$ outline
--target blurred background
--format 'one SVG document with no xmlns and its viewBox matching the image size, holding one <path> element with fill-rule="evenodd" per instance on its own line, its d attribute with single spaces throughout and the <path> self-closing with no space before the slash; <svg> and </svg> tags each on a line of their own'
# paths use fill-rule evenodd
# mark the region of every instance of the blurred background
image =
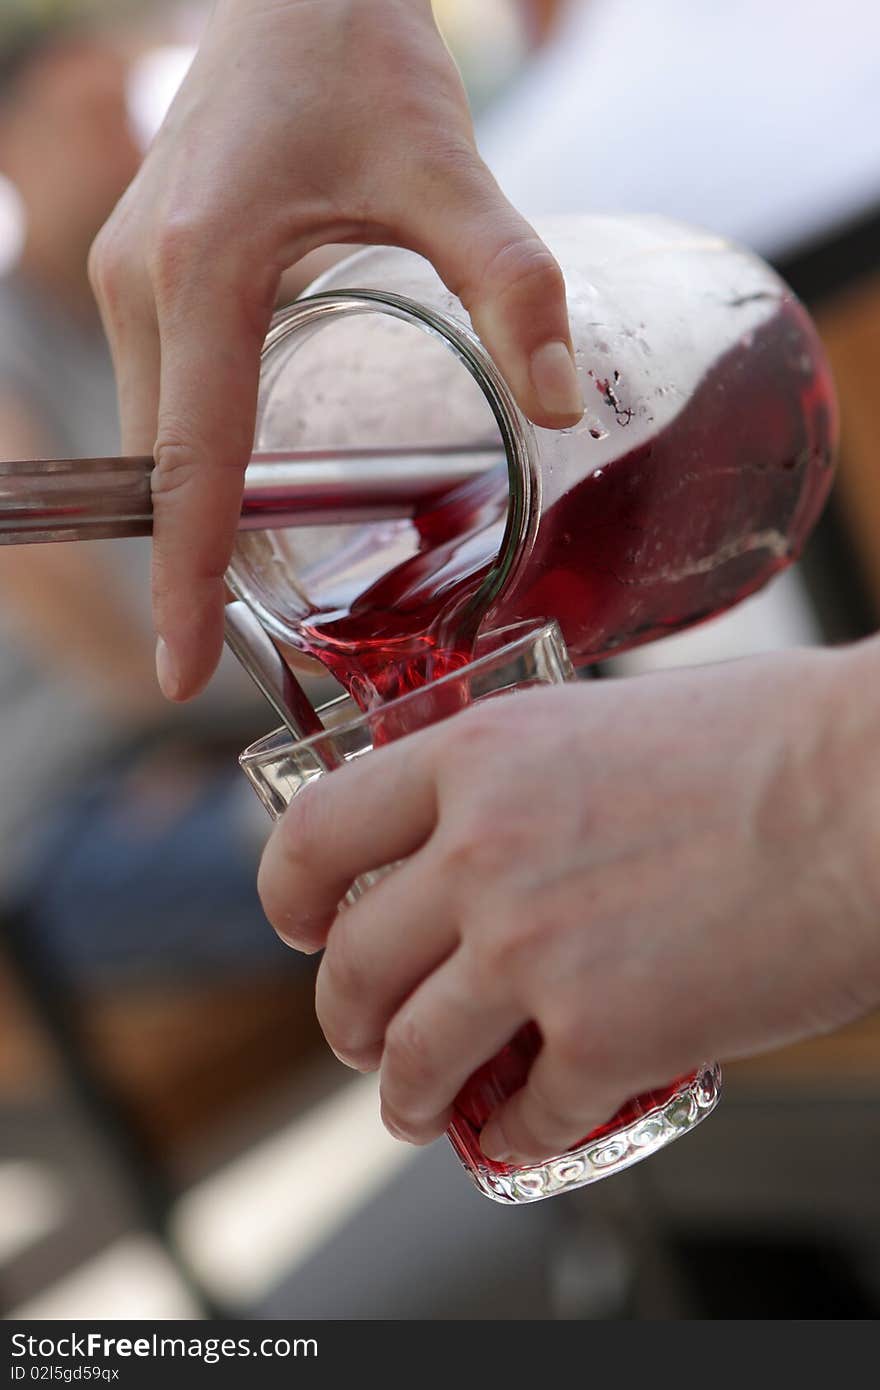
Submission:
<svg viewBox="0 0 880 1390">
<path fill-rule="evenodd" d="M 202 700 L 181 711 L 163 706 L 155 690 L 147 589 L 148 547 L 132 541 L 0 551 L 0 1312 L 8 1318 L 212 1317 L 639 1319 L 872 1316 L 880 1305 L 880 1206 L 873 1157 L 880 1134 L 880 1020 L 728 1070 L 723 1105 L 692 1137 L 611 1182 L 523 1210 L 504 1211 L 474 1193 L 445 1141 L 422 1153 L 394 1144 L 379 1125 L 373 1080 L 351 1077 L 326 1051 L 312 1015 L 313 967 L 280 947 L 263 920 L 253 883 L 268 825 L 235 766 L 238 751 L 272 726 L 272 713 L 230 661 Z M 479 0 L 436 0 L 435 11 L 472 95 L 482 149 L 507 192 L 527 212 L 664 211 L 745 241 L 777 264 L 815 313 L 834 367 L 842 404 L 843 450 L 837 493 L 801 566 L 726 618 L 618 661 L 615 672 L 697 662 L 800 644 L 847 641 L 876 630 L 880 598 L 880 146 L 880 90 L 876 81 L 880 12 L 873 0 L 838 0 L 832 25 L 820 0 L 768 7 L 762 0 Z M 149 0 L 4 0 L 0 26 L 0 458 L 117 453 L 114 381 L 84 271 L 89 243 L 131 178 L 188 66 L 206 6 Z"/>
</svg>

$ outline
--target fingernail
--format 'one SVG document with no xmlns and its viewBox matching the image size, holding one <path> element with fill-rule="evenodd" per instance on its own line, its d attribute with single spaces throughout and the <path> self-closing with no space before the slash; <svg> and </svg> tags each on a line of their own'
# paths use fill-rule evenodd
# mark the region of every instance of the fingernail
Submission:
<svg viewBox="0 0 880 1390">
<path fill-rule="evenodd" d="M 543 410 L 550 416 L 579 419 L 584 413 L 584 401 L 574 362 L 568 346 L 563 341 L 554 341 L 544 345 L 533 353 L 530 364 L 531 380 Z"/>
<path fill-rule="evenodd" d="M 331 1046 L 330 1044 L 330 1049 L 337 1060 L 350 1071 L 358 1071 L 359 1069 L 354 1062 Z"/>
<path fill-rule="evenodd" d="M 164 640 L 159 637 L 156 649 L 156 667 L 158 680 L 161 691 L 167 699 L 174 700 L 179 689 L 179 678 L 172 654 Z"/>
<path fill-rule="evenodd" d="M 276 928 L 276 933 L 283 944 L 292 950 L 307 957 L 312 957 L 324 948 L 306 940 L 301 940 L 292 934 L 288 934 Z"/>
<path fill-rule="evenodd" d="M 384 1118 L 383 1123 L 385 1130 L 394 1140 L 400 1143 L 409 1143 L 408 1138 L 394 1123 Z"/>
<path fill-rule="evenodd" d="M 329 1043 L 330 1048 L 337 1060 L 350 1070 L 356 1071 L 362 1074 L 371 1074 L 378 1070 L 381 1064 L 382 1056 L 382 1047 L 372 1049 L 366 1048 L 361 1052 L 357 1053 L 343 1054 Z"/>
<path fill-rule="evenodd" d="M 495 1163 L 510 1164 L 513 1160 L 513 1155 L 501 1128 L 496 1122 L 490 1122 L 483 1129 L 480 1136 L 480 1145 L 484 1156 Z"/>
</svg>

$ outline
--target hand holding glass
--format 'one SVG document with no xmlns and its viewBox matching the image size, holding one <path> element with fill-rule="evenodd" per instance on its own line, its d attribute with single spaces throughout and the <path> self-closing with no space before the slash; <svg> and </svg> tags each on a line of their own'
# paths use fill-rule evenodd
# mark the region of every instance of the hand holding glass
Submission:
<svg viewBox="0 0 880 1390">
<path fill-rule="evenodd" d="M 285 729 L 268 736 L 242 754 L 242 767 L 272 817 L 278 819 L 302 788 L 334 768 L 359 759 L 376 747 L 456 714 L 479 700 L 516 698 L 517 692 L 572 679 L 573 672 L 558 627 L 553 623 L 520 625 L 479 638 L 474 660 L 457 671 L 365 714 L 346 696 L 320 711 L 327 732 L 295 743 Z M 662 1088 L 632 1099 L 615 1116 L 568 1151 L 539 1164 L 518 1167 L 492 1162 L 481 1152 L 480 1133 L 493 1110 L 523 1085 L 542 1044 L 538 1026 L 528 1023 L 503 1050 L 475 1073 L 457 1096 L 448 1136 L 464 1167 L 481 1192 L 497 1201 L 520 1204 L 578 1188 L 630 1166 L 695 1127 L 715 1107 L 721 1090 L 718 1066 L 707 1064 Z M 354 901 L 390 868 L 362 876 L 352 888 L 348 899 Z"/>
</svg>

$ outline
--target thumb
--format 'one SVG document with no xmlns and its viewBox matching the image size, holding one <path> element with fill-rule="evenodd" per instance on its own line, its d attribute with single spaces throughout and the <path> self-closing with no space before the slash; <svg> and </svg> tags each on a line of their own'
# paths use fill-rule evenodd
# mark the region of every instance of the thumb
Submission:
<svg viewBox="0 0 880 1390">
<path fill-rule="evenodd" d="M 464 303 L 477 333 L 503 373 L 521 409 L 536 424 L 549 428 L 564 428 L 577 423 L 584 413 L 584 399 L 574 360 L 563 273 L 554 256 L 535 231 L 504 196 L 487 167 L 477 157 L 462 161 L 450 178 L 432 181 L 429 199 L 413 200 L 416 222 L 412 246 L 431 261 L 450 290 Z"/>
</svg>

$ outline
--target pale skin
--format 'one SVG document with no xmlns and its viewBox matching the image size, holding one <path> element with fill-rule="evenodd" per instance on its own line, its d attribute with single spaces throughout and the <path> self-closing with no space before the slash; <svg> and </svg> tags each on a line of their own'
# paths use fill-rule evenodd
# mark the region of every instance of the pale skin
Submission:
<svg viewBox="0 0 880 1390">
<path fill-rule="evenodd" d="M 634 1094 L 711 1060 L 743 1056 L 842 1025 L 880 1000 L 880 893 L 872 771 L 880 741 L 875 699 L 880 641 L 848 651 L 799 653 L 688 673 L 522 694 L 460 715 L 321 780 L 298 798 L 269 843 L 259 881 L 266 912 L 279 934 L 298 950 L 325 951 L 318 978 L 317 1010 L 331 1046 L 352 1067 L 381 1070 L 383 1116 L 394 1134 L 420 1144 L 444 1131 L 456 1091 L 526 1020 L 537 1020 L 546 1041 L 526 1086 L 489 1123 L 481 1140 L 488 1156 L 526 1162 L 567 1148 Z M 422 0 L 221 0 L 197 62 L 145 167 L 97 244 L 91 270 L 117 363 L 127 450 L 157 450 L 155 610 L 162 686 L 172 698 L 187 698 L 209 678 L 222 644 L 223 581 L 253 429 L 259 350 L 284 269 L 327 242 L 393 241 L 425 253 L 464 302 L 530 418 L 549 427 L 570 424 L 582 409 L 572 385 L 564 291 L 554 259 L 503 197 L 477 156 L 464 94 Z M 343 913 L 337 906 L 358 875 L 402 859 L 404 864 Z"/>
</svg>

